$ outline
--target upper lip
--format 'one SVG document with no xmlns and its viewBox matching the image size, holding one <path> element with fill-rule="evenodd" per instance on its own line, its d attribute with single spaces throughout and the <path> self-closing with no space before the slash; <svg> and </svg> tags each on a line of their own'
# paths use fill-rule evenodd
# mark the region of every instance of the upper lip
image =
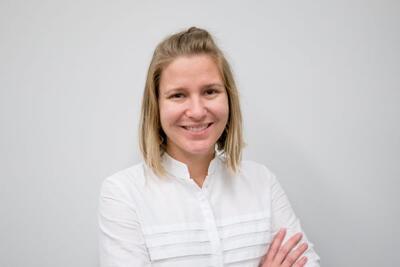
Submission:
<svg viewBox="0 0 400 267">
<path fill-rule="evenodd" d="M 197 124 L 187 125 L 180 125 L 183 127 L 198 127 L 207 126 L 211 124 L 212 124 L 212 122 L 208 122 L 208 123 Z"/>
</svg>

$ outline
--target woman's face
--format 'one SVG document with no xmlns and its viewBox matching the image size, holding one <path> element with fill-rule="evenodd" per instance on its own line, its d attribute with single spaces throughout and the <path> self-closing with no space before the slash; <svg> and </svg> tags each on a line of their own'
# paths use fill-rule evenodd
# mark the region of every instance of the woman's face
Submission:
<svg viewBox="0 0 400 267">
<path fill-rule="evenodd" d="M 207 55 L 196 55 L 192 56 L 181 56 L 172 61 L 162 72 L 159 87 L 159 105 L 161 126 L 167 137 L 167 152 L 173 156 L 181 157 L 207 155 L 214 153 L 215 144 L 225 129 L 229 114 L 228 97 L 217 66 L 211 57 Z"/>
</svg>

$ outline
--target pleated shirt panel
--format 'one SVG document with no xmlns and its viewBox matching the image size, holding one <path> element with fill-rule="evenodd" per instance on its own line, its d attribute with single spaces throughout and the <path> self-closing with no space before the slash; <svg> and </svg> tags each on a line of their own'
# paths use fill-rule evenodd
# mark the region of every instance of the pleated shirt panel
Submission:
<svg viewBox="0 0 400 267">
<path fill-rule="evenodd" d="M 100 237 L 100 260 L 103 266 L 172 266 L 176 267 L 185 266 L 203 267 L 208 266 L 240 266 L 257 267 L 266 253 L 273 237 L 280 227 L 288 227 L 288 233 L 303 231 L 289 204 L 278 202 L 287 200 L 286 196 L 282 197 L 282 192 L 272 192 L 281 189 L 273 174 L 262 165 L 248 161 L 243 161 L 238 174 L 233 174 L 227 169 L 222 157 L 215 157 L 210 164 L 207 176 L 201 188 L 191 179 L 186 165 L 165 154 L 163 158 L 163 165 L 167 171 L 167 177 L 158 177 L 144 164 L 140 164 L 118 173 L 106 179 L 103 183 L 99 209 Z M 318 266 L 318 257 L 310 245 L 308 266 Z M 280 199 L 274 200 L 275 195 Z"/>
</svg>

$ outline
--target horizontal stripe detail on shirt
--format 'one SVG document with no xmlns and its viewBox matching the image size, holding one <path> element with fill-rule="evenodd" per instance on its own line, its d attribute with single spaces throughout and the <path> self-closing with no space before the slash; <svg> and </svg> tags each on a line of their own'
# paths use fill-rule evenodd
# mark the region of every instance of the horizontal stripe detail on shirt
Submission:
<svg viewBox="0 0 400 267">
<path fill-rule="evenodd" d="M 203 230 L 183 230 L 181 231 L 177 231 L 169 233 L 168 234 L 164 233 L 157 234 L 157 233 L 150 235 L 146 235 L 146 243 L 148 247 L 155 247 L 185 243 L 201 242 L 205 242 L 209 241 L 209 237 L 207 232 Z"/>
<path fill-rule="evenodd" d="M 187 242 L 189 243 L 184 243 L 172 244 L 164 246 L 152 247 L 148 247 L 149 254 L 152 261 L 162 260 L 165 259 L 189 256 L 202 255 L 207 255 L 212 253 L 211 246 L 210 242 Z"/>
</svg>

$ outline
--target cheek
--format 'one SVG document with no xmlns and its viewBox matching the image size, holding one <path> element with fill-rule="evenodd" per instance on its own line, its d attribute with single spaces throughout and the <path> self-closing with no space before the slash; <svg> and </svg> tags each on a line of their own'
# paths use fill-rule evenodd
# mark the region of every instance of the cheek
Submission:
<svg viewBox="0 0 400 267">
<path fill-rule="evenodd" d="M 165 132 L 165 127 L 167 119 L 167 117 L 168 117 L 166 112 L 165 105 L 163 105 L 160 101 L 159 104 L 159 115 L 161 127 Z"/>
<path fill-rule="evenodd" d="M 160 115 L 160 119 L 161 125 L 165 132 L 165 128 L 168 127 L 176 121 L 179 115 L 179 112 L 177 108 L 167 104 L 162 104 L 160 103 L 159 107 Z"/>
<path fill-rule="evenodd" d="M 227 122 L 229 115 L 229 106 L 227 98 L 226 98 L 221 101 L 222 102 L 218 105 L 218 109 L 216 111 L 218 115 L 223 121 Z"/>
</svg>

